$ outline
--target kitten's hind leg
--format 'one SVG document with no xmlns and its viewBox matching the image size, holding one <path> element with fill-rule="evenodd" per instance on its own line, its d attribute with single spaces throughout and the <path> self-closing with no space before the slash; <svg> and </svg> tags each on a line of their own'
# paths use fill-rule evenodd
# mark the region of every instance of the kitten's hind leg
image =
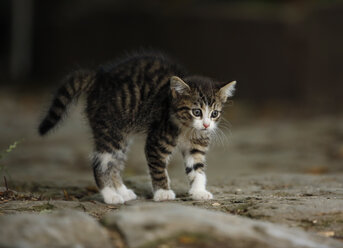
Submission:
<svg viewBox="0 0 343 248">
<path fill-rule="evenodd" d="M 94 176 L 97 184 L 104 199 L 105 203 L 112 204 L 120 204 L 130 200 L 136 199 L 136 195 L 132 190 L 127 188 L 124 184 L 120 175 L 121 171 L 123 170 L 126 159 L 126 149 L 118 149 L 116 150 L 112 150 L 112 152 L 96 152 L 93 157 L 93 166 Z"/>
<path fill-rule="evenodd" d="M 145 151 L 150 173 L 154 195 L 153 199 L 156 201 L 175 200 L 175 194 L 170 188 L 170 182 L 167 170 L 167 166 L 169 158 L 175 146 L 176 146 L 175 135 L 169 134 L 162 131 L 155 130 L 149 133 L 146 142 Z"/>
</svg>

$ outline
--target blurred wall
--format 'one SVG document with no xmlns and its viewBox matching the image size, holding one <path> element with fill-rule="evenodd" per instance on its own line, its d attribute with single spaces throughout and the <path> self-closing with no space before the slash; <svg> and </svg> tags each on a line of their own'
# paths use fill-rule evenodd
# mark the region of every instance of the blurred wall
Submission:
<svg viewBox="0 0 343 248">
<path fill-rule="evenodd" d="M 180 61 L 192 72 L 214 77 L 220 80 L 239 80 L 238 97 L 257 103 L 265 101 L 292 101 L 338 108 L 342 107 L 343 77 L 343 5 L 339 1 L 328 5 L 327 1 L 168 1 L 118 1 L 102 0 L 98 1 L 72 0 L 51 1 L 33 0 L 32 18 L 33 22 L 31 52 L 32 56 L 30 73 L 21 77 L 11 75 L 10 61 L 13 36 L 13 1 L 1 1 L 1 29 L 4 36 L 0 39 L 1 45 L 0 54 L 1 72 L 3 84 L 52 84 L 69 71 L 80 66 L 94 66 L 112 59 L 124 52 L 143 47 L 159 49 L 168 53 Z"/>
</svg>

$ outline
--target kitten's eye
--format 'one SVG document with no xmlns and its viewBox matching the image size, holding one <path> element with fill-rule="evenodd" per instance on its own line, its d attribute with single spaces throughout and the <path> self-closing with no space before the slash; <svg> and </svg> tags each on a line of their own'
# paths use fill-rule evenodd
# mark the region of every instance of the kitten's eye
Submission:
<svg viewBox="0 0 343 248">
<path fill-rule="evenodd" d="M 202 111 L 199 109 L 192 109 L 192 112 L 194 116 L 199 117 L 202 115 Z"/>
<path fill-rule="evenodd" d="M 215 111 L 212 111 L 211 116 L 211 118 L 215 118 L 218 117 L 219 113 L 217 110 L 213 110 Z"/>
</svg>

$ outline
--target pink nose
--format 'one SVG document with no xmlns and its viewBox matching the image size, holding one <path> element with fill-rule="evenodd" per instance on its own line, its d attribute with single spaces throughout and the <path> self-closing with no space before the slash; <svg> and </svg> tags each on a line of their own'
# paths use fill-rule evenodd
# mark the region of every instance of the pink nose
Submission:
<svg viewBox="0 0 343 248">
<path fill-rule="evenodd" d="M 209 124 L 203 123 L 203 125 L 206 129 L 207 128 L 211 125 Z"/>
</svg>

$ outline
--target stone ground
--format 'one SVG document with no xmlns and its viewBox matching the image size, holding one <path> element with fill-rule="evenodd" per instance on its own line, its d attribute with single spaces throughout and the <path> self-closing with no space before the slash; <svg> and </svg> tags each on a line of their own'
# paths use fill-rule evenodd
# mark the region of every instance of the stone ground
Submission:
<svg viewBox="0 0 343 248">
<path fill-rule="evenodd" d="M 192 201 L 187 194 L 187 183 L 180 155 L 176 155 L 169 168 L 172 184 L 177 196 L 175 204 L 186 205 L 273 223 L 296 230 L 301 229 L 308 233 L 324 236 L 329 240 L 343 245 L 343 115 L 328 115 L 294 114 L 290 109 L 277 107 L 260 109 L 254 108 L 247 104 L 235 103 L 234 107 L 229 107 L 227 119 L 231 120 L 232 124 L 225 123 L 224 132 L 209 153 L 207 170 L 209 190 L 214 194 L 215 199 L 207 202 Z M 103 204 L 94 184 L 89 158 L 92 149 L 91 136 L 86 122 L 80 112 L 82 106 L 72 108 L 68 117 L 60 127 L 49 136 L 42 138 L 37 136 L 36 129 L 43 113 L 41 107 L 49 101 L 46 92 L 31 94 L 13 94 L 0 90 L 0 149 L 4 150 L 15 141 L 20 141 L 19 145 L 0 160 L 1 170 L 0 217 L 20 213 L 29 213 L 50 214 L 59 210 L 69 209 L 84 212 L 102 222 L 106 215 L 123 211 L 147 202 L 152 202 L 150 187 L 143 151 L 144 137 L 139 136 L 133 142 L 125 175 L 126 182 L 138 195 L 140 199 L 117 206 Z M 121 232 L 109 232 L 113 244 L 117 247 L 130 247 Z M 168 241 L 151 247 L 202 247 L 183 244 L 193 239 L 186 238 L 182 244 Z M 203 245 L 203 247 L 229 247 L 218 243 L 218 246 Z M 3 179 L 6 175 L 8 191 Z"/>
</svg>

